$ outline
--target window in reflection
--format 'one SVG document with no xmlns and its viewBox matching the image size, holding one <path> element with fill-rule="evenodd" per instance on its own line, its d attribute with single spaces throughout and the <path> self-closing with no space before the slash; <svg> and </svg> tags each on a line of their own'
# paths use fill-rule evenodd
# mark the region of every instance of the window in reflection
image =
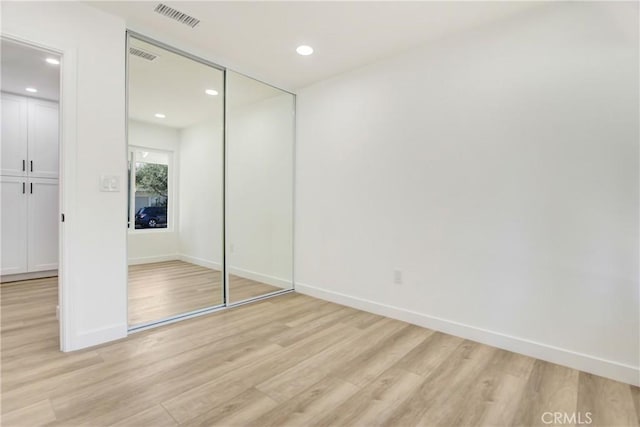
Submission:
<svg viewBox="0 0 640 427">
<path fill-rule="evenodd" d="M 134 195 L 132 204 L 135 229 L 148 229 L 167 228 L 169 221 L 168 211 L 169 207 L 169 179 L 174 175 L 169 173 L 171 152 L 150 151 L 143 148 L 131 152 L 131 163 L 135 164 L 133 175 L 129 180 L 131 187 L 128 193 Z"/>
</svg>

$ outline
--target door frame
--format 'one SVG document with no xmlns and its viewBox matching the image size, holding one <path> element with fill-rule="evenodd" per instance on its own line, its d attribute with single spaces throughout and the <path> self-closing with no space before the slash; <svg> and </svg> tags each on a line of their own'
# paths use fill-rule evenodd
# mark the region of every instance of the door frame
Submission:
<svg viewBox="0 0 640 427">
<path fill-rule="evenodd" d="M 70 229 L 69 224 L 62 220 L 62 216 L 67 212 L 75 212 L 76 195 L 72 185 L 77 175 L 76 166 L 74 159 L 77 151 L 77 132 L 76 128 L 77 104 L 77 49 L 66 47 L 61 44 L 45 40 L 24 37 L 3 31 L 0 37 L 5 40 L 21 44 L 31 48 L 51 53 L 60 56 L 60 83 L 58 153 L 59 158 L 58 173 L 58 200 L 59 204 L 58 241 L 58 303 L 57 314 L 59 326 L 60 350 L 64 352 L 72 349 L 70 333 L 73 322 L 73 305 L 70 300 L 70 273 L 72 269 L 70 263 L 69 233 Z"/>
</svg>

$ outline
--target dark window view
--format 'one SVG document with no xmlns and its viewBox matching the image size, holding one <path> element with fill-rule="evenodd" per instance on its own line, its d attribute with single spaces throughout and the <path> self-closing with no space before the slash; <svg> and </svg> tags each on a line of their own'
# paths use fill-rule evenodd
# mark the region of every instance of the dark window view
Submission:
<svg viewBox="0 0 640 427">
<path fill-rule="evenodd" d="M 164 164 L 141 162 L 136 162 L 135 167 L 135 229 L 152 228 L 166 228 L 168 224 L 167 212 L 168 204 L 168 165 Z"/>
</svg>

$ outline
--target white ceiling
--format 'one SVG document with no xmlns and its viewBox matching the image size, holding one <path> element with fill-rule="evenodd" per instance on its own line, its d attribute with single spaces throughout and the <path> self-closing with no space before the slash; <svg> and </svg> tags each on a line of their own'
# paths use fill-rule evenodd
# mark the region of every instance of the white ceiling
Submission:
<svg viewBox="0 0 640 427">
<path fill-rule="evenodd" d="M 484 25 L 539 6 L 540 2 L 486 2 L 482 1 L 398 2 L 393 1 L 381 2 L 273 2 L 242 1 L 238 2 L 210 1 L 170 1 L 166 4 L 201 20 L 197 27 L 192 28 L 152 12 L 158 2 L 109 1 L 88 2 L 93 6 L 124 18 L 129 28 L 181 48 L 285 89 L 294 90 L 315 82 L 457 32 Z M 299 44 L 309 44 L 316 50 L 312 56 L 302 57 L 294 51 Z"/>
<path fill-rule="evenodd" d="M 2 39 L 0 46 L 1 65 L 0 70 L 0 87 L 2 91 L 57 101 L 59 100 L 60 76 L 60 66 L 50 64 L 45 61 L 48 57 L 60 60 L 60 56 L 18 43 Z M 38 93 L 31 93 L 24 91 L 28 86 L 37 89 Z"/>
</svg>

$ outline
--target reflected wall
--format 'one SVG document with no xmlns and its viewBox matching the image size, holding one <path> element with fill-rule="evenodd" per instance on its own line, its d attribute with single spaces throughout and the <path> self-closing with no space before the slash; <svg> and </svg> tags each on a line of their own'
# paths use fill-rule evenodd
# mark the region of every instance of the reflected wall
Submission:
<svg viewBox="0 0 640 427">
<path fill-rule="evenodd" d="M 226 159 L 227 178 L 226 195 L 226 252 L 229 298 L 231 303 L 293 288 L 293 180 L 295 100 L 293 95 L 237 73 L 227 70 L 227 96 Z"/>
</svg>

